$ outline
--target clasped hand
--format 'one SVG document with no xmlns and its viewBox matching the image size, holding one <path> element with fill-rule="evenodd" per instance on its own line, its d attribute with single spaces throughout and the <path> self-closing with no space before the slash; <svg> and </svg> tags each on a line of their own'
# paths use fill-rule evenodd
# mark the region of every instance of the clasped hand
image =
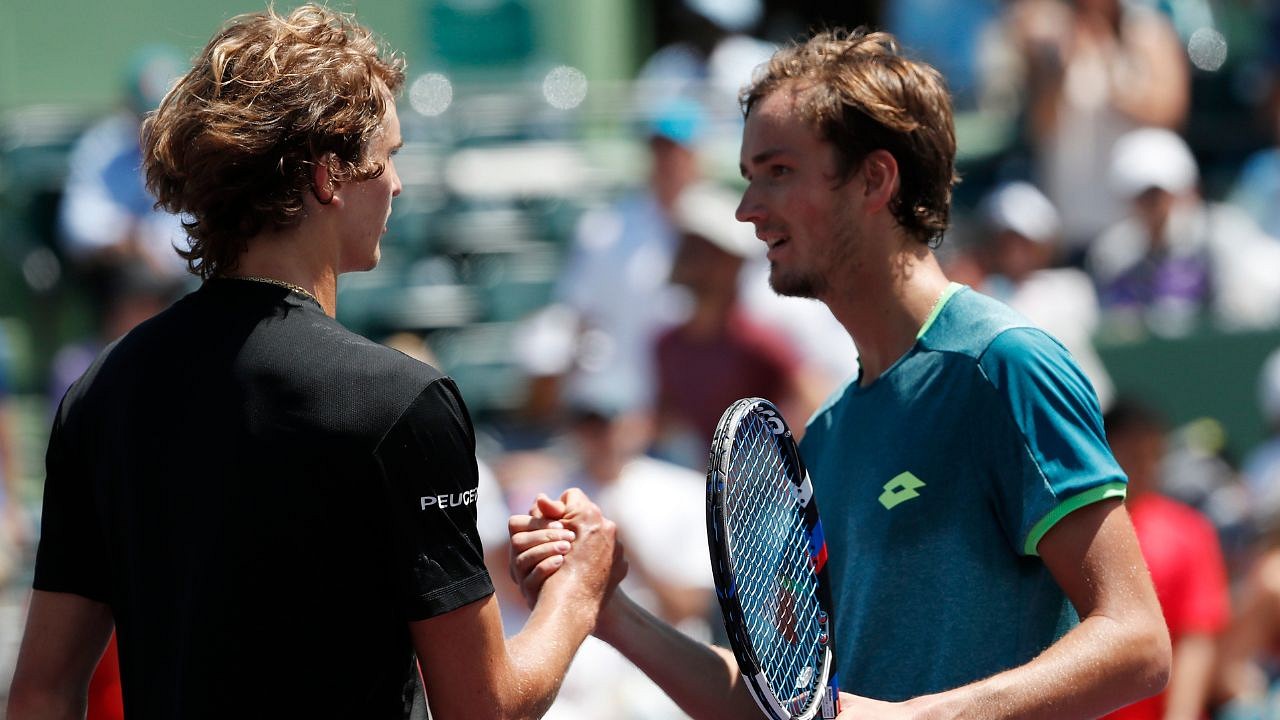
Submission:
<svg viewBox="0 0 1280 720">
<path fill-rule="evenodd" d="M 529 514 L 512 516 L 509 520 L 509 532 L 511 536 L 510 574 L 532 608 L 550 577 L 557 574 L 564 576 L 564 582 L 578 584 L 588 595 L 603 601 L 627 573 L 627 566 L 617 534 L 616 524 L 602 515 L 600 510 L 582 491 L 575 488 L 565 491 L 558 501 L 540 494 Z"/>
</svg>

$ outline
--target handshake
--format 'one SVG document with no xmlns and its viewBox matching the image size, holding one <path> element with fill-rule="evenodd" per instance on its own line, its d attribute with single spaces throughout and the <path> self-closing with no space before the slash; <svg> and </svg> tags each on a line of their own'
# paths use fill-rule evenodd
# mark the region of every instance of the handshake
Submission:
<svg viewBox="0 0 1280 720">
<path fill-rule="evenodd" d="M 597 613 L 605 608 L 619 582 L 626 576 L 628 568 L 614 522 L 604 517 L 600 509 L 582 491 L 575 488 L 565 491 L 557 501 L 540 494 L 528 514 L 511 516 L 507 525 L 511 537 L 510 574 L 532 610 L 540 602 L 566 603 L 579 610 Z"/>
</svg>

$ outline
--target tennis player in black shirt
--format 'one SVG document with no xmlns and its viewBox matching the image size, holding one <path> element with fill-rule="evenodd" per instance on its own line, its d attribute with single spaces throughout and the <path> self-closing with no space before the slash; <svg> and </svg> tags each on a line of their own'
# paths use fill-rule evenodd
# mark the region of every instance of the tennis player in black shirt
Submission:
<svg viewBox="0 0 1280 720">
<path fill-rule="evenodd" d="M 44 514 L 29 619 L 11 692 L 10 719 L 83 717 L 86 684 L 113 627 L 118 635 L 125 713 L 130 718 L 402 718 L 417 692 L 415 652 L 435 719 L 536 717 L 549 705 L 575 649 L 592 627 L 602 598 L 626 570 L 615 563 L 614 527 L 579 492 L 566 495 L 575 514 L 547 537 L 575 543 L 521 633 L 505 638 L 475 525 L 477 482 L 473 428 L 455 384 L 434 369 L 347 331 L 334 320 L 337 274 L 374 267 L 393 198 L 401 191 L 393 157 L 402 140 L 393 96 L 404 80 L 402 62 L 383 53 L 366 29 L 327 9 L 305 5 L 283 18 L 272 11 L 236 17 L 215 36 L 145 126 L 144 163 L 149 186 L 167 210 L 185 214 L 192 245 L 182 253 L 204 286 L 109 347 L 66 395 L 56 418 L 48 450 Z"/>
</svg>

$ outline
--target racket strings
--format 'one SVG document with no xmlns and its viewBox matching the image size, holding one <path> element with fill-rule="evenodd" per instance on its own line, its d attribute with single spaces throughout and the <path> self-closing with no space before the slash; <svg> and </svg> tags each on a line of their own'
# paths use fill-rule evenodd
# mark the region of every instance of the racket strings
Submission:
<svg viewBox="0 0 1280 720">
<path fill-rule="evenodd" d="M 811 561 L 803 507 L 795 500 L 796 486 L 769 424 L 750 413 L 740 424 L 726 484 L 725 507 L 728 535 L 737 575 L 740 600 L 747 630 L 768 681 L 781 700 L 797 713 L 805 707 L 820 681 L 819 637 L 827 630 L 817 620 L 820 607 L 817 598 L 817 584 Z"/>
</svg>

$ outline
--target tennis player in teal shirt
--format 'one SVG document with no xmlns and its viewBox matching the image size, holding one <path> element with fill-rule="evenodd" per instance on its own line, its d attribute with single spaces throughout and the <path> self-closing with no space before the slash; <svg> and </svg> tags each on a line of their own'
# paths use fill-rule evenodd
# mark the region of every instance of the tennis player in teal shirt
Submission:
<svg viewBox="0 0 1280 720">
<path fill-rule="evenodd" d="M 859 348 L 859 374 L 810 420 L 801 448 L 812 477 L 828 541 L 843 720 L 855 718 L 1092 718 L 1155 693 L 1167 683 L 1172 654 L 1161 611 L 1123 502 L 1125 479 L 1106 446 L 1095 393 L 1061 344 L 996 301 L 948 281 L 932 251 L 949 224 L 956 147 L 950 99 L 937 71 L 904 56 L 887 33 L 830 31 L 778 52 L 741 94 L 746 119 L 739 164 L 747 186 L 736 214 L 768 247 L 771 286 L 778 294 L 814 298 L 825 303 Z M 664 625 L 616 591 L 603 607 L 594 633 L 637 664 L 693 718 L 759 717 L 730 651 L 695 642 Z M 527 595 L 534 596 L 561 552 L 545 540 L 560 508 L 549 500 L 529 515 L 512 518 L 513 568 Z"/>
<path fill-rule="evenodd" d="M 826 526 L 842 685 L 872 697 L 894 701 L 945 690 L 1031 660 L 1077 623 L 1077 614 L 1045 564 L 1036 557 L 1039 540 L 1068 513 L 1091 503 L 1124 496 L 1125 478 L 1106 446 L 1099 409 L 1089 383 L 1059 343 L 999 302 L 957 284 L 947 286 L 911 349 L 872 383 L 849 382 L 810 422 L 801 446 L 824 516 L 833 519 Z M 893 648 L 893 652 L 868 652 L 866 648 Z"/>
</svg>

